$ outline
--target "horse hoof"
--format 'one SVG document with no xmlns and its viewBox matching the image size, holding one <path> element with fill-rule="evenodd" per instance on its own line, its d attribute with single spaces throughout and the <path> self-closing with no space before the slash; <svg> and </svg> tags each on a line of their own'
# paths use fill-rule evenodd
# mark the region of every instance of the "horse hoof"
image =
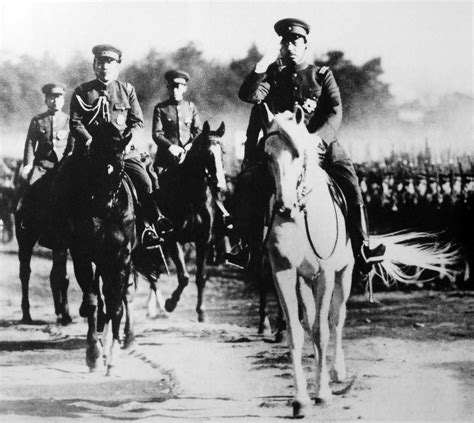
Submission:
<svg viewBox="0 0 474 423">
<path fill-rule="evenodd" d="M 330 395 L 328 396 L 319 396 L 315 398 L 315 404 L 319 406 L 324 407 L 328 406 L 332 401 L 332 396 Z"/>
<path fill-rule="evenodd" d="M 109 365 L 107 367 L 106 376 L 113 376 L 115 372 L 115 366 Z"/>
<path fill-rule="evenodd" d="M 83 301 L 80 306 L 79 309 L 79 315 L 82 317 L 87 318 L 89 315 L 92 309 L 92 307 L 91 305 L 86 303 Z"/>
<path fill-rule="evenodd" d="M 89 346 L 86 350 L 86 363 L 91 373 L 102 369 L 103 367 L 102 352 L 100 344 L 97 342 L 96 344 Z"/>
<path fill-rule="evenodd" d="M 200 312 L 198 312 L 198 322 L 203 323 L 207 322 L 208 320 L 207 313 L 206 313 L 202 311 Z"/>
<path fill-rule="evenodd" d="M 65 314 L 61 317 L 59 318 L 59 322 L 62 326 L 66 326 L 72 323 L 73 320 L 69 314 Z"/>
<path fill-rule="evenodd" d="M 30 315 L 26 315 L 26 316 L 24 315 L 21 320 L 20 322 L 21 324 L 25 324 L 29 325 L 33 324 L 33 321 Z"/>
<path fill-rule="evenodd" d="M 93 373 L 100 371 L 102 371 L 104 364 L 102 357 L 95 358 L 87 356 L 86 357 L 86 363 L 88 367 L 90 372 Z"/>
<path fill-rule="evenodd" d="M 276 332 L 274 342 L 277 343 L 281 343 L 286 342 L 287 336 L 286 331 L 282 330 L 280 330 Z"/>
<path fill-rule="evenodd" d="M 308 413 L 310 409 L 310 403 L 303 403 L 299 401 L 293 401 L 292 405 L 293 411 L 293 417 L 296 418 L 304 418 Z"/>
<path fill-rule="evenodd" d="M 170 299 L 167 299 L 165 302 L 165 310 L 168 312 L 173 312 L 175 310 L 177 303 L 174 301 Z"/>
<path fill-rule="evenodd" d="M 131 351 L 137 348 L 138 347 L 138 343 L 137 342 L 134 338 L 130 339 L 128 339 L 127 336 L 124 340 L 123 346 L 123 350 L 127 351 Z"/>
<path fill-rule="evenodd" d="M 346 381 L 346 372 L 344 371 L 339 371 L 333 368 L 329 370 L 331 381 L 338 383 L 342 383 Z"/>
</svg>

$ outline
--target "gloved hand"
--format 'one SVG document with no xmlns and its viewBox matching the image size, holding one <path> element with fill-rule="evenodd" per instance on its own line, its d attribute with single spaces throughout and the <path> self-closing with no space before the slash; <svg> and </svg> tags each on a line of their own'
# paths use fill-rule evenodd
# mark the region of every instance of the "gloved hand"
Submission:
<svg viewBox="0 0 474 423">
<path fill-rule="evenodd" d="M 131 130 L 131 128 L 126 128 L 123 133 L 122 136 L 122 141 L 126 143 L 127 144 L 131 141 L 133 134 Z"/>
<path fill-rule="evenodd" d="M 21 176 L 25 181 L 28 177 L 28 176 L 32 169 L 32 165 L 25 165 L 21 171 Z"/>
<path fill-rule="evenodd" d="M 168 149 L 168 150 L 172 156 L 173 156 L 177 163 L 178 163 L 181 161 L 182 155 L 186 154 L 185 153 L 185 151 L 182 147 L 172 144 Z"/>
</svg>

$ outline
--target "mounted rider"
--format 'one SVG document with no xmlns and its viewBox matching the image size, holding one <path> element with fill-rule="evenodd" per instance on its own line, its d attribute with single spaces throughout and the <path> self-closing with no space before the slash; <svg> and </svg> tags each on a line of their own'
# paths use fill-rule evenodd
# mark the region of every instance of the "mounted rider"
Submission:
<svg viewBox="0 0 474 423">
<path fill-rule="evenodd" d="M 137 219 L 137 226 L 141 241 L 145 248 L 154 248 L 159 246 L 162 240 L 161 235 L 170 229 L 169 221 L 162 215 L 153 198 L 152 191 L 152 182 L 141 160 L 138 152 L 133 148 L 130 142 L 136 130 L 144 126 L 142 111 L 136 95 L 135 89 L 131 84 L 117 80 L 123 53 L 116 47 L 104 44 L 93 47 L 92 51 L 94 58 L 93 66 L 97 79 L 85 83 L 76 88 L 72 97 L 70 109 L 71 115 L 71 132 L 76 140 L 76 146 L 73 155 L 75 159 L 67 163 L 61 168 L 64 178 L 60 178 L 56 187 L 58 199 L 57 206 L 67 199 L 71 174 L 77 173 L 86 178 L 82 182 L 87 181 L 85 162 L 91 160 L 90 152 L 99 152 L 104 147 L 102 135 L 112 130 L 116 132 L 121 141 L 125 141 L 127 145 L 126 154 L 124 160 L 125 172 L 130 178 L 136 190 L 140 209 L 136 211 Z"/>
<path fill-rule="evenodd" d="M 241 178 L 247 181 L 262 175 L 263 146 L 258 144 L 260 133 L 263 129 L 262 124 L 263 103 L 267 105 L 270 111 L 274 114 L 293 110 L 296 103 L 303 108 L 305 123 L 309 132 L 314 135 L 314 145 L 323 159 L 322 166 L 337 183 L 344 193 L 348 207 L 348 227 L 355 258 L 360 272 L 364 274 L 368 273 L 373 263 L 381 260 L 385 250 L 383 244 L 372 250 L 369 245 L 367 216 L 355 170 L 352 162 L 337 139 L 337 135 L 342 119 L 342 106 L 339 88 L 331 70 L 327 66 L 319 67 L 308 63 L 305 57 L 307 49 L 307 38 L 311 27 L 304 21 L 297 19 L 283 19 L 274 24 L 274 29 L 281 38 L 279 56 L 276 51 L 269 52 L 259 61 L 254 69 L 245 79 L 239 91 L 239 99 L 254 104 L 248 125 L 244 159 L 242 167 Z M 245 249 L 237 254 L 228 256 L 230 263 L 245 267 L 248 261 L 248 254 Z M 241 223 L 240 227 L 245 234 L 247 224 L 240 219 Z"/>
<path fill-rule="evenodd" d="M 48 83 L 42 87 L 42 91 L 45 96 L 45 104 L 49 110 L 33 117 L 29 126 L 24 148 L 23 163 L 21 174 L 26 183 L 26 187 L 22 197 L 17 207 L 17 216 L 23 219 L 25 213 L 36 213 L 32 196 L 32 187 L 40 182 L 47 175 L 58 168 L 58 164 L 74 150 L 74 140 L 69 131 L 69 115 L 62 111 L 65 101 L 64 97 L 66 89 L 62 83 Z M 42 245 L 49 247 L 50 243 L 45 233 L 39 240 Z"/>
<path fill-rule="evenodd" d="M 187 72 L 180 70 L 169 70 L 164 76 L 167 82 L 167 87 L 169 98 L 162 102 L 156 104 L 153 114 L 152 135 L 154 141 L 157 145 L 157 150 L 155 162 L 155 166 L 160 170 L 165 169 L 171 165 L 178 163 L 185 152 L 184 148 L 201 132 L 201 123 L 197 109 L 193 102 L 185 100 L 184 96 L 188 88 L 188 83 L 190 76 Z"/>
</svg>

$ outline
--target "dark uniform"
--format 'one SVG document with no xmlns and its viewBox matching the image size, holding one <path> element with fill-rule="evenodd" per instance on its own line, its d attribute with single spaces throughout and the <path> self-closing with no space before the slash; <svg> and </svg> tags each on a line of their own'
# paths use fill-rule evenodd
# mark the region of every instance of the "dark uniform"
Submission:
<svg viewBox="0 0 474 423">
<path fill-rule="evenodd" d="M 155 166 L 166 168 L 175 162 L 175 161 L 168 149 L 172 145 L 176 145 L 183 147 L 194 139 L 201 131 L 201 123 L 196 106 L 190 101 L 182 100 L 178 102 L 170 98 L 157 104 L 154 109 L 153 116 L 152 136 L 157 146 Z M 187 82 L 190 76 L 185 72 L 181 71 L 168 71 L 165 76 L 169 83 L 176 79 L 181 79 Z"/>
<path fill-rule="evenodd" d="M 327 151 L 322 166 L 336 181 L 344 192 L 349 208 L 349 226 L 355 257 L 359 256 L 362 242 L 368 239 L 366 216 L 361 191 L 353 164 L 337 140 L 337 135 L 342 119 L 342 105 L 339 89 L 332 72 L 327 66 L 320 67 L 303 62 L 298 64 L 290 62 L 286 65 L 278 61 L 271 64 L 264 73 L 251 72 L 245 79 L 239 91 L 239 99 L 256 105 L 252 110 L 247 133 L 245 165 L 259 158 L 257 143 L 262 125 L 260 115 L 261 103 L 265 103 L 273 114 L 294 110 L 294 105 L 300 105 L 304 111 L 305 123 L 309 132 L 315 134 L 321 138 L 324 144 L 321 148 Z M 288 35 L 306 36 L 309 32 L 309 26 L 301 20 L 285 19 L 274 24 L 277 34 L 284 37 Z M 315 137 L 315 148 L 318 148 L 319 139 Z"/>
<path fill-rule="evenodd" d="M 77 141 L 76 153 L 84 154 L 87 140 L 92 139 L 90 148 L 96 152 L 108 147 L 100 145 L 102 141 L 101 133 L 106 125 L 113 125 L 123 134 L 133 135 L 135 129 L 142 128 L 144 124 L 142 111 L 137 99 L 135 88 L 131 84 L 115 80 L 106 85 L 97 79 L 83 84 L 76 89 L 71 101 L 71 131 Z M 125 170 L 130 177 L 136 189 L 140 202 L 145 205 L 147 201 L 146 197 L 152 192 L 152 182 L 137 154 L 128 154 L 125 159 Z"/>
<path fill-rule="evenodd" d="M 60 110 L 56 112 L 47 111 L 36 116 L 31 120 L 26 139 L 23 160 L 23 167 L 32 166 L 27 179 L 27 184 L 32 185 L 48 172 L 56 166 L 62 158 L 67 156 L 72 152 L 74 144 L 73 139 L 69 131 L 69 115 Z M 50 95 L 52 91 L 63 96 L 65 92 L 64 86 L 57 84 L 48 84 L 43 87 L 44 95 Z"/>
</svg>

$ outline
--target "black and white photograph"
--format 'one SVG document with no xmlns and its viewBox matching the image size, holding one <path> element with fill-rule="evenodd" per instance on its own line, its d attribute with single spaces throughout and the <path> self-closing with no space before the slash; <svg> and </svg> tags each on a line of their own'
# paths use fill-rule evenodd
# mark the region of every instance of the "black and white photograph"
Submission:
<svg viewBox="0 0 474 423">
<path fill-rule="evenodd" d="M 184 0 L 112 1 L 6 0 L 0 4 L 0 422 L 275 422 L 296 419 L 307 421 L 474 421 L 474 3 L 470 0 L 254 0 Z"/>
</svg>

